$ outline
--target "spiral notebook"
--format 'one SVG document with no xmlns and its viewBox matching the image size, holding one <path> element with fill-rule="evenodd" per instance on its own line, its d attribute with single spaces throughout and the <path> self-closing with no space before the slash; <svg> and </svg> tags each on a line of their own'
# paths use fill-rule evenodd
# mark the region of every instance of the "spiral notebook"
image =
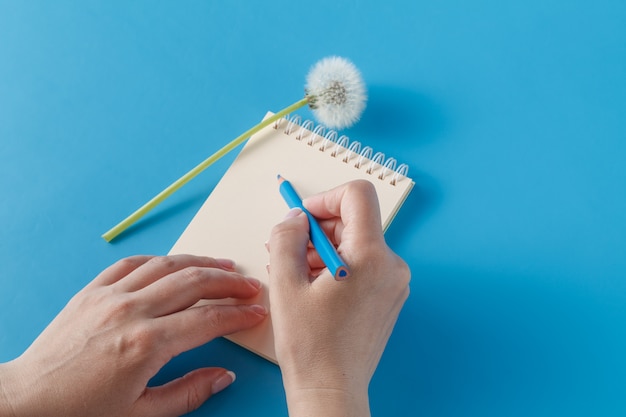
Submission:
<svg viewBox="0 0 626 417">
<path fill-rule="evenodd" d="M 408 166 L 384 155 L 345 136 L 339 136 L 334 130 L 326 131 L 322 125 L 315 126 L 310 120 L 302 122 L 299 115 L 281 119 L 251 137 L 173 247 L 169 254 L 187 253 L 235 260 L 238 270 L 245 275 L 260 279 L 264 287 L 258 299 L 245 301 L 269 306 L 267 265 L 269 256 L 264 244 L 268 240 L 272 227 L 283 219 L 288 209 L 278 190 L 277 173 L 287 178 L 304 198 L 356 179 L 364 179 L 373 183 L 377 191 L 382 216 L 383 228 L 387 228 L 415 183 L 407 176 Z M 276 362 L 270 317 L 255 328 L 226 336 L 232 341 L 271 361 Z M 235 302 L 229 299 L 217 301 L 222 304 Z"/>
</svg>

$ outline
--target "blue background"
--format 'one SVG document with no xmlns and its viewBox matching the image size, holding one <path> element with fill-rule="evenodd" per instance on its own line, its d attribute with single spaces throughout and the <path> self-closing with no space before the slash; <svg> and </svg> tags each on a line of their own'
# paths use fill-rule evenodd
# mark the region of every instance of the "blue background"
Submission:
<svg viewBox="0 0 626 417">
<path fill-rule="evenodd" d="M 360 123 L 344 133 L 409 164 L 416 187 L 386 236 L 391 247 L 411 264 L 412 291 L 370 387 L 373 415 L 468 416 L 626 416 L 626 4 L 622 1 L 489 0 L 465 1 L 318 1 L 312 2 L 14 1 L 0 2 L 0 362 L 18 356 L 76 292 L 116 259 L 136 253 L 166 254 L 234 157 L 234 153 L 204 173 L 113 244 L 104 243 L 100 235 L 223 144 L 257 122 L 269 110 L 276 111 L 302 97 L 305 74 L 318 59 L 333 54 L 349 57 L 363 72 L 371 99 Z M 193 414 L 199 416 L 286 415 L 279 368 L 226 341 L 217 340 L 174 359 L 154 380 L 159 384 L 198 366 L 223 365 L 236 370 L 238 381 Z"/>
</svg>

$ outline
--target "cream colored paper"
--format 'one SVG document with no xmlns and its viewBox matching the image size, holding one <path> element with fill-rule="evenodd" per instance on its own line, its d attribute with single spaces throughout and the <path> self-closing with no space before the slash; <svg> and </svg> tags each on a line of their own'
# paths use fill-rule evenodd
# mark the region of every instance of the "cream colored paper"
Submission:
<svg viewBox="0 0 626 417">
<path fill-rule="evenodd" d="M 303 198 L 329 189 L 354 179 L 366 179 L 374 184 L 378 194 L 384 230 L 388 226 L 415 183 L 409 178 L 401 176 L 394 186 L 390 184 L 394 172 L 387 172 L 384 179 L 378 179 L 384 168 L 379 165 L 370 173 L 366 172 L 370 166 L 370 159 L 363 159 L 359 168 L 354 167 L 360 156 L 353 153 L 347 162 L 342 162 L 348 153 L 346 148 L 335 148 L 335 143 L 326 142 L 325 151 L 319 151 L 325 138 L 313 135 L 308 129 L 298 141 L 297 136 L 302 132 L 299 125 L 292 126 L 290 135 L 284 132 L 289 123 L 282 118 L 277 127 L 269 126 L 252 136 L 171 250 L 170 254 L 190 254 L 232 259 L 236 262 L 237 270 L 245 275 L 260 279 L 264 285 L 259 299 L 246 301 L 269 306 L 267 265 L 270 258 L 264 244 L 268 240 L 272 227 L 283 219 L 289 209 L 279 193 L 277 178 L 278 173 L 289 180 Z M 270 317 L 262 325 L 226 337 L 232 341 L 271 361 L 276 362 Z M 219 303 L 231 303 L 233 300 L 224 300 Z M 337 155 L 332 156 L 333 151 L 338 149 Z M 314 136 L 314 143 L 308 144 Z"/>
</svg>

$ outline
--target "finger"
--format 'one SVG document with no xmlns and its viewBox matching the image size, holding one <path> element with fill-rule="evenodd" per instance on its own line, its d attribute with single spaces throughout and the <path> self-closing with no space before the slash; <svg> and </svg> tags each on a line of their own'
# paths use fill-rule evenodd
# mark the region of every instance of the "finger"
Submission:
<svg viewBox="0 0 626 417">
<path fill-rule="evenodd" d="M 310 281 L 313 282 L 324 272 L 325 272 L 330 275 L 330 273 L 327 268 L 323 267 L 325 268 L 320 268 L 312 269 L 311 272 L 311 277 Z M 331 278 L 332 281 L 332 275 L 330 278 Z"/>
<path fill-rule="evenodd" d="M 318 219 L 325 219 L 340 218 L 345 228 L 342 232 L 341 239 L 346 237 L 357 242 L 362 240 L 371 241 L 372 239 L 379 240 L 383 238 L 379 205 L 378 200 L 374 186 L 370 182 L 363 180 L 357 180 L 345 184 L 323 193 L 315 195 L 304 200 L 305 207 Z M 343 236 L 345 231 L 349 232 L 347 236 Z"/>
<path fill-rule="evenodd" d="M 245 277 L 238 273 L 226 271 L 215 268 L 197 267 L 193 266 L 177 271 L 138 291 L 137 295 L 149 305 L 148 310 L 154 317 L 170 314 L 190 307 L 202 299 L 221 299 L 231 297 L 241 299 L 250 298 L 258 294 L 261 285 L 258 280 Z"/>
<path fill-rule="evenodd" d="M 323 261 L 319 255 L 319 253 L 313 248 L 308 248 L 307 251 L 307 261 L 311 270 L 322 269 L 326 267 L 325 263 Z"/>
<path fill-rule="evenodd" d="M 307 215 L 301 209 L 292 209 L 283 221 L 273 227 L 270 237 L 270 263 L 271 267 L 270 274 L 270 280 L 272 288 L 270 295 L 275 291 L 282 293 L 298 286 L 309 283 L 310 269 L 307 257 L 309 241 L 309 229 Z M 276 299 L 285 299 L 284 295 L 278 295 Z"/>
<path fill-rule="evenodd" d="M 120 290 L 127 292 L 131 292 L 136 291 L 149 285 L 170 274 L 188 267 L 200 267 L 221 268 L 227 270 L 232 270 L 232 261 L 221 260 L 208 257 L 202 257 L 190 255 L 174 255 L 170 256 L 162 256 L 154 257 L 146 262 L 142 265 L 128 274 L 125 278 L 117 283 Z M 227 267 L 230 263 L 231 268 Z"/>
<path fill-rule="evenodd" d="M 208 398 L 229 386 L 235 379 L 235 374 L 222 368 L 202 368 L 190 372 L 181 377 L 161 386 L 147 388 L 138 401 L 137 408 L 140 415 L 161 416 L 176 416 L 186 414 L 200 407 Z"/>
<path fill-rule="evenodd" d="M 118 281 L 154 257 L 152 256 L 146 256 L 138 255 L 136 256 L 128 257 L 120 260 L 107 268 L 98 275 L 88 286 L 101 286 L 110 285 Z"/>
<path fill-rule="evenodd" d="M 265 307 L 258 305 L 203 305 L 184 310 L 177 313 L 155 319 L 155 325 L 160 329 L 162 340 L 160 347 L 169 353 L 172 357 L 206 343 L 215 338 L 250 328 L 260 323 L 268 315 Z"/>
<path fill-rule="evenodd" d="M 344 224 L 340 218 L 333 218 L 329 219 L 319 220 L 318 223 L 324 232 L 335 246 L 337 246 L 341 243 L 342 239 L 343 232 L 345 228 Z"/>
<path fill-rule="evenodd" d="M 326 266 L 321 258 L 318 253 L 312 245 L 307 246 L 307 261 L 309 265 L 310 271 L 310 276 L 315 276 L 319 275 L 322 270 L 326 268 Z M 270 264 L 266 264 L 266 270 L 269 275 L 270 272 Z"/>
</svg>

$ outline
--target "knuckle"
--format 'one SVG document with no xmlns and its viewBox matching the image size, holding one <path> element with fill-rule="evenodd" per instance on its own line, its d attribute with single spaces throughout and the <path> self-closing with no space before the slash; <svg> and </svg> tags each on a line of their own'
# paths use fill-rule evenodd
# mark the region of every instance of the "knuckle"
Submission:
<svg viewBox="0 0 626 417">
<path fill-rule="evenodd" d="M 285 237 L 289 237 L 293 231 L 292 225 L 283 222 L 278 224 L 277 224 L 272 228 L 271 233 L 271 241 L 282 241 Z M 270 248 L 273 246 L 270 244 Z"/>
<path fill-rule="evenodd" d="M 400 258 L 398 258 L 398 274 L 403 284 L 408 286 L 411 280 L 411 273 L 410 269 L 408 265 L 405 261 Z"/>
<path fill-rule="evenodd" d="M 308 227 L 308 223 L 305 219 L 305 216 L 301 222 L 282 222 L 275 225 L 271 230 L 269 246 L 270 252 L 274 249 L 277 253 L 281 253 L 284 250 L 288 250 L 304 242 L 304 244 L 309 241 Z"/>
<path fill-rule="evenodd" d="M 212 306 L 207 309 L 206 325 L 207 324 L 209 328 L 214 329 L 219 329 L 225 326 L 228 321 L 228 315 L 218 306 Z"/>
<path fill-rule="evenodd" d="M 369 181 L 360 179 L 352 181 L 348 184 L 348 189 L 354 192 L 367 195 L 376 194 L 375 186 Z"/>
<path fill-rule="evenodd" d="M 133 316 L 137 308 L 137 302 L 131 294 L 127 294 L 125 295 L 120 295 L 109 301 L 107 308 L 102 316 L 102 320 L 104 324 L 115 325 L 131 316 Z M 101 297 L 92 299 L 92 301 L 96 302 L 100 301 L 104 298 Z"/>
<path fill-rule="evenodd" d="M 165 256 L 157 256 L 148 261 L 150 264 L 158 269 L 164 268 L 165 269 L 172 269 L 175 267 L 176 263 L 174 258 L 173 257 Z"/>
<path fill-rule="evenodd" d="M 138 256 L 132 256 L 130 257 L 125 258 L 118 260 L 115 264 L 115 266 L 124 269 L 133 269 L 138 266 L 142 263 L 142 257 Z"/>
<path fill-rule="evenodd" d="M 398 257 L 396 257 L 396 263 L 394 269 L 394 281 L 395 287 L 401 297 L 405 299 L 408 297 L 408 290 L 411 278 L 411 273 L 408 265 L 405 261 Z"/>
<path fill-rule="evenodd" d="M 189 413 L 195 410 L 201 406 L 203 402 L 204 398 L 201 392 L 201 388 L 196 384 L 189 384 L 188 386 L 189 388 L 187 392 L 186 405 L 186 412 Z M 189 379 L 190 377 L 189 375 L 185 375 L 182 379 Z"/>
<path fill-rule="evenodd" d="M 153 349 L 155 340 L 154 333 L 149 325 L 137 325 L 134 330 L 131 334 L 131 344 L 137 351 L 142 352 L 147 352 Z"/>
<path fill-rule="evenodd" d="M 211 277 L 210 271 L 205 268 L 197 267 L 187 267 L 181 271 L 182 276 L 182 280 L 185 286 L 189 287 L 194 288 L 196 292 L 203 293 L 208 287 L 209 281 Z"/>
<path fill-rule="evenodd" d="M 152 327 L 144 323 L 138 323 L 129 327 L 126 331 L 119 333 L 115 339 L 114 350 L 121 357 L 125 357 L 129 356 L 136 357 L 143 357 L 146 353 L 151 352 L 154 348 L 156 340 L 156 337 Z"/>
<path fill-rule="evenodd" d="M 272 229 L 271 230 L 271 238 L 273 239 L 277 239 L 289 229 L 289 228 L 290 227 L 283 223 L 279 223 L 275 225 L 274 225 Z"/>
<path fill-rule="evenodd" d="M 185 281 L 192 283 L 198 283 L 198 284 L 202 282 L 205 275 L 205 270 L 199 267 L 187 267 L 181 271 Z"/>
</svg>

